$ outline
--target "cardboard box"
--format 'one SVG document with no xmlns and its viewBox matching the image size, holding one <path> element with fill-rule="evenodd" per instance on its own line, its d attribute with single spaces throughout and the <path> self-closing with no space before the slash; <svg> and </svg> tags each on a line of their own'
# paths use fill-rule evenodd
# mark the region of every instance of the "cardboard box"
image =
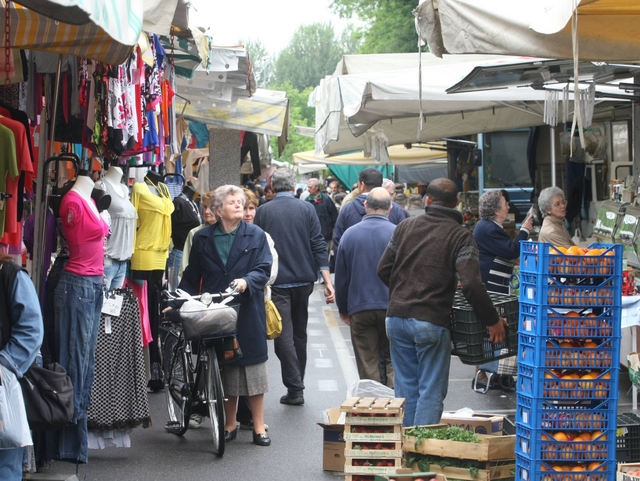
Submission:
<svg viewBox="0 0 640 481">
<path fill-rule="evenodd" d="M 631 475 L 627 473 L 640 469 L 640 463 L 626 463 L 622 464 L 618 464 L 618 470 L 616 474 L 616 481 L 640 481 L 640 476 Z"/>
<path fill-rule="evenodd" d="M 324 414 L 324 422 L 317 424 L 323 428 L 323 470 L 328 471 L 333 471 L 344 472 L 345 464 L 344 417 L 344 413 L 341 412 L 339 407 L 327 409 Z"/>
<path fill-rule="evenodd" d="M 503 416 L 499 416 L 487 414 L 474 414 L 470 417 L 462 417 L 454 416 L 452 412 L 444 412 L 440 422 L 449 426 L 457 426 L 476 433 L 476 434 L 491 435 L 503 435 Z"/>
</svg>

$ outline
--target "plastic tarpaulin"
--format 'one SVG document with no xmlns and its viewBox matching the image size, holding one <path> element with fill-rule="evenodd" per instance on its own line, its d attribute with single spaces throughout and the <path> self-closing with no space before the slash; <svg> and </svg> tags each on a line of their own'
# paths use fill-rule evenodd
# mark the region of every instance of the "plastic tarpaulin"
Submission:
<svg viewBox="0 0 640 481">
<path fill-rule="evenodd" d="M 366 168 L 375 168 L 381 171 L 384 178 L 389 178 L 393 179 L 393 166 L 385 165 L 363 165 L 365 166 L 348 165 L 332 164 L 327 166 L 338 179 L 341 183 L 349 188 L 358 181 L 360 172 Z"/>
</svg>

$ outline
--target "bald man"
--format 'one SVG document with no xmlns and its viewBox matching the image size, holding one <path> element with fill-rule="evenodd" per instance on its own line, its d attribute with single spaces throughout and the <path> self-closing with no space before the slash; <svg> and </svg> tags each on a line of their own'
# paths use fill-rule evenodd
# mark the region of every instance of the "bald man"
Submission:
<svg viewBox="0 0 640 481">
<path fill-rule="evenodd" d="M 448 178 L 435 179 L 427 188 L 425 214 L 407 219 L 397 226 L 378 265 L 377 274 L 389 288 L 389 305 L 387 310 L 386 327 L 395 377 L 395 395 L 406 399 L 404 426 L 436 424 L 440 422 L 445 397 L 447 393 L 451 353 L 450 316 L 459 276 L 464 296 L 475 311 L 483 314 L 481 319 L 488 326 L 490 343 L 504 342 L 506 321 L 499 317 L 481 280 L 478 250 L 471 231 L 462 226 L 462 215 L 456 208 L 458 202 L 456 185 Z"/>
<path fill-rule="evenodd" d="M 385 330 L 385 321 L 389 298 L 389 289 L 378 277 L 375 270 L 396 226 L 387 219 L 392 206 L 391 197 L 385 187 L 376 187 L 369 192 L 364 202 L 365 214 L 361 221 L 345 231 L 336 254 L 335 283 L 336 300 L 341 320 L 350 325 L 351 338 L 360 379 L 371 379 L 381 383 L 384 379 L 389 387 L 393 388 L 394 377 L 389 348 L 389 342 Z M 384 361 L 384 370 L 385 376 L 381 376 L 379 365 L 380 356 Z"/>
</svg>

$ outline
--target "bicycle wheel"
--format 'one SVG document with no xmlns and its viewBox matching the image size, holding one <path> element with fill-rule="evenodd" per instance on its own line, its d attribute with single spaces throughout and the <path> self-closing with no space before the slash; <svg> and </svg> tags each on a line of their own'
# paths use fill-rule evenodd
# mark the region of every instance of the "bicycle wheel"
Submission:
<svg viewBox="0 0 640 481">
<path fill-rule="evenodd" d="M 208 347 L 207 352 L 208 361 L 205 365 L 205 387 L 206 401 L 208 404 L 209 415 L 211 423 L 214 446 L 214 452 L 220 457 L 224 456 L 225 446 L 225 434 L 224 430 L 225 426 L 224 395 L 216 352 L 213 347 Z"/>
<path fill-rule="evenodd" d="M 163 348 L 163 359 L 165 379 L 165 394 L 169 418 L 169 422 L 166 423 L 165 428 L 168 432 L 181 436 L 187 431 L 190 415 L 191 401 L 187 373 L 187 367 L 184 362 L 184 352 L 182 347 L 177 347 L 179 340 L 174 334 L 167 334 Z"/>
</svg>

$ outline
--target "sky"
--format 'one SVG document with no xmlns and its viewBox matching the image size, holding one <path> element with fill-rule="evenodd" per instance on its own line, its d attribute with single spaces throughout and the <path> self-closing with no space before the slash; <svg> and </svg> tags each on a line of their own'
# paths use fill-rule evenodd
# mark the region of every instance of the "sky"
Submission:
<svg viewBox="0 0 640 481">
<path fill-rule="evenodd" d="M 299 26 L 319 22 L 330 22 L 338 34 L 343 30 L 347 23 L 332 12 L 329 7 L 331 0 L 243 0 L 234 2 L 221 0 L 192 0 L 193 8 L 190 12 L 190 18 L 195 21 L 196 25 L 209 26 L 207 34 L 212 37 L 215 45 L 223 46 L 236 45 L 239 40 L 260 40 L 270 54 L 276 54 L 286 46 Z"/>
</svg>

